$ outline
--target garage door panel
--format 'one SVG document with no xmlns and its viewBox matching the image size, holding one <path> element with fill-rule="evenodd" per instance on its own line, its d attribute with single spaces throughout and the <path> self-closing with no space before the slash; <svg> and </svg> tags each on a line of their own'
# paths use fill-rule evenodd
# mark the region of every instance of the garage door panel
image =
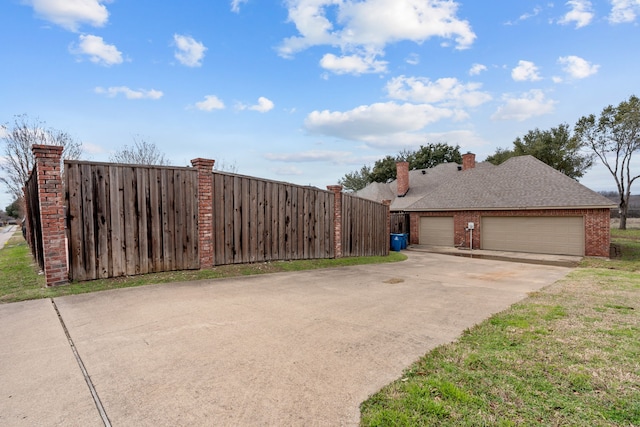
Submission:
<svg viewBox="0 0 640 427">
<path fill-rule="evenodd" d="M 481 244 L 483 249 L 538 253 L 577 255 L 584 255 L 584 222 L 582 217 L 482 217 Z"/>
<path fill-rule="evenodd" d="M 454 224 L 453 217 L 420 217 L 420 227 L 419 242 L 424 245 L 441 246 L 454 246 Z"/>
</svg>

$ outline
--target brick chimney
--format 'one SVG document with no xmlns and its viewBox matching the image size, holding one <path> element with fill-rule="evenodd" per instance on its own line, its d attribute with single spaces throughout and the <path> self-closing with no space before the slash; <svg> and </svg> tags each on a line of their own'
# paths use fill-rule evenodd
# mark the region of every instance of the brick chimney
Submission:
<svg viewBox="0 0 640 427">
<path fill-rule="evenodd" d="M 396 162 L 397 178 L 397 196 L 402 197 L 407 193 L 409 189 L 409 162 Z"/>
<path fill-rule="evenodd" d="M 463 172 L 464 170 L 473 169 L 475 166 L 475 154 L 474 154 L 470 152 L 466 152 L 468 153 L 462 155 L 462 168 Z"/>
</svg>

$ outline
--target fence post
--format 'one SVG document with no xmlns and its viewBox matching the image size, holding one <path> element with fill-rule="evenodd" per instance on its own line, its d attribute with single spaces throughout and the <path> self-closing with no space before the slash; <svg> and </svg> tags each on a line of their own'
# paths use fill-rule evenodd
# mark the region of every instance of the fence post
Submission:
<svg viewBox="0 0 640 427">
<path fill-rule="evenodd" d="M 67 249 L 66 245 L 63 188 L 61 173 L 61 159 L 63 146 L 39 145 L 33 145 L 32 149 L 35 159 L 35 167 L 37 176 L 39 205 L 42 230 L 44 269 L 47 286 L 60 285 L 68 282 Z"/>
<path fill-rule="evenodd" d="M 334 213 L 333 217 L 334 233 L 334 253 L 335 258 L 340 258 L 343 256 L 342 249 L 342 191 L 343 187 L 340 185 L 331 185 L 326 187 L 328 190 L 334 193 Z"/>
<path fill-rule="evenodd" d="M 214 262 L 213 209 L 213 178 L 212 173 L 215 160 L 201 158 L 191 159 L 191 164 L 197 169 L 198 175 L 198 217 L 199 239 L 199 250 L 200 268 L 206 268 L 213 267 Z"/>
</svg>

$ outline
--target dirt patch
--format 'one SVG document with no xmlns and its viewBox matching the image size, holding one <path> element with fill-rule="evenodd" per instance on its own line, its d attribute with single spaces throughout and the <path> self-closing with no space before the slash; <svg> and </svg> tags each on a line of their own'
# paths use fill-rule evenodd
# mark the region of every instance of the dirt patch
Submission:
<svg viewBox="0 0 640 427">
<path fill-rule="evenodd" d="M 489 281 L 494 281 L 512 277 L 516 276 L 516 273 L 511 271 L 504 271 L 500 272 L 495 272 L 488 274 L 470 275 L 471 278 L 480 280 Z"/>
<path fill-rule="evenodd" d="M 390 284 L 394 284 L 403 283 L 404 281 L 404 279 L 396 278 L 392 278 L 383 282 L 383 283 Z"/>
</svg>

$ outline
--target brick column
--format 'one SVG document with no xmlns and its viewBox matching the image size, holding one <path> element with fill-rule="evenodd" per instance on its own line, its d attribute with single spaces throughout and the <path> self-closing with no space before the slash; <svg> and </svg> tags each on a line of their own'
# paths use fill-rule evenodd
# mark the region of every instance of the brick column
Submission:
<svg viewBox="0 0 640 427">
<path fill-rule="evenodd" d="M 386 245 L 387 251 L 386 250 L 387 254 L 388 255 L 390 247 L 390 234 L 391 236 L 390 230 L 391 232 L 390 224 L 391 214 L 390 210 L 391 200 L 383 200 L 381 203 L 387 207 L 387 217 L 385 234 L 386 238 L 389 243 L 389 244 Z M 409 244 L 409 242 L 406 243 Z"/>
<path fill-rule="evenodd" d="M 67 248 L 65 230 L 65 221 L 63 199 L 63 184 L 61 174 L 61 159 L 63 146 L 33 145 L 32 149 L 35 159 L 35 167 L 37 175 L 39 205 L 40 203 L 40 218 L 42 230 L 44 269 L 47 286 L 60 285 L 68 282 Z"/>
<path fill-rule="evenodd" d="M 341 235 L 342 225 L 342 185 L 332 185 L 327 187 L 328 190 L 334 193 L 334 258 L 340 258 L 343 256 Z"/>
<path fill-rule="evenodd" d="M 192 165 L 198 170 L 198 222 L 199 234 L 198 241 L 200 264 L 200 268 L 206 268 L 213 267 L 214 260 L 213 221 L 213 179 L 212 172 L 215 160 L 200 158 L 191 160 Z"/>
</svg>

